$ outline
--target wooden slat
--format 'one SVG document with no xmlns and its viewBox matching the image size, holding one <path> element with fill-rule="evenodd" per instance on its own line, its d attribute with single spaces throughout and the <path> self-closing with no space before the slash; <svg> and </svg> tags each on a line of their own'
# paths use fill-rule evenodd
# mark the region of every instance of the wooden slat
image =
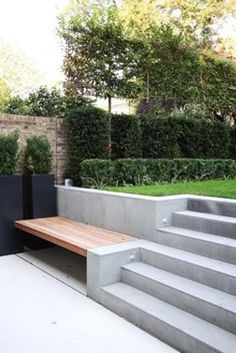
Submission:
<svg viewBox="0 0 236 353">
<path fill-rule="evenodd" d="M 136 238 L 120 233 L 115 232 L 83 223 L 75 221 L 62 217 L 49 217 L 47 218 L 40 218 L 36 219 L 15 221 L 15 227 L 25 232 L 53 243 L 83 256 L 87 256 L 87 250 L 95 248 L 119 243 L 136 240 Z"/>
</svg>

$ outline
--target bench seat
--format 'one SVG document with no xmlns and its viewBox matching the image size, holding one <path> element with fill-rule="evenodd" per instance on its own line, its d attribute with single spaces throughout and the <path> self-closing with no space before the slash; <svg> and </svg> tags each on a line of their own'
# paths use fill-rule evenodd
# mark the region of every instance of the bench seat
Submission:
<svg viewBox="0 0 236 353">
<path fill-rule="evenodd" d="M 58 217 L 52 217 L 23 220 L 19 220 L 15 221 L 15 227 L 20 230 L 31 235 L 38 237 L 59 246 L 86 257 L 88 249 L 91 249 L 119 243 L 137 240 L 137 238 L 87 224 L 79 222 L 67 218 L 56 216 Z"/>
</svg>

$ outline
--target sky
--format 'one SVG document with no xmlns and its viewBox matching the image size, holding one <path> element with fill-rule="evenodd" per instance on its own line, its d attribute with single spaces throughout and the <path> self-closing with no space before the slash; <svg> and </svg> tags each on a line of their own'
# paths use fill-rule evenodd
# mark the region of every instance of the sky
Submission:
<svg viewBox="0 0 236 353">
<path fill-rule="evenodd" d="M 60 45 L 60 40 L 56 33 L 57 21 L 57 17 L 60 12 L 68 2 L 68 0 L 0 0 L 0 39 L 11 45 L 19 47 L 39 71 L 42 77 L 42 81 L 46 84 L 53 85 L 62 79 L 63 77 L 61 70 L 63 55 Z"/>
</svg>

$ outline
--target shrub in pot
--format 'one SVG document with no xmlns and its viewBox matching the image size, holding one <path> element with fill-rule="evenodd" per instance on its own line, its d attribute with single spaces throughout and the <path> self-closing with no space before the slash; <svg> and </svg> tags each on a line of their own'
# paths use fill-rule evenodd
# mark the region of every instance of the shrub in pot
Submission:
<svg viewBox="0 0 236 353">
<path fill-rule="evenodd" d="M 49 142 L 45 137 L 39 136 L 29 137 L 24 153 L 24 167 L 23 186 L 24 208 L 24 218 L 28 219 L 55 216 L 57 215 L 57 210 L 56 189 L 54 183 L 54 175 L 50 174 L 52 167 L 52 160 L 53 154 Z M 38 239 L 30 239 L 30 243 L 25 244 L 32 248 L 39 248 L 48 244 Z"/>
<path fill-rule="evenodd" d="M 14 133 L 0 136 L 0 256 L 5 255 L 12 254 L 23 251 L 23 246 L 22 239 L 19 234 L 14 228 L 14 220 L 21 219 L 23 218 L 23 205 L 22 182 L 22 175 L 16 175 L 17 164 L 19 155 L 18 138 L 18 133 Z"/>
</svg>

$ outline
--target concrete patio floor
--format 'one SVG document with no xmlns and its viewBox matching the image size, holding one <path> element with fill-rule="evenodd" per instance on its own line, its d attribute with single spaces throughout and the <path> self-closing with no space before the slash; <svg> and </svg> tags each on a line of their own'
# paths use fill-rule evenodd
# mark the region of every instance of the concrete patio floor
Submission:
<svg viewBox="0 0 236 353">
<path fill-rule="evenodd" d="M 140 353 L 174 353 L 175 351 L 145 332 L 139 329 L 88 298 L 84 294 L 86 289 L 85 282 L 85 264 L 82 259 L 57 248 L 52 248 L 35 252 L 0 257 L 0 353 L 94 353 Z"/>
</svg>

